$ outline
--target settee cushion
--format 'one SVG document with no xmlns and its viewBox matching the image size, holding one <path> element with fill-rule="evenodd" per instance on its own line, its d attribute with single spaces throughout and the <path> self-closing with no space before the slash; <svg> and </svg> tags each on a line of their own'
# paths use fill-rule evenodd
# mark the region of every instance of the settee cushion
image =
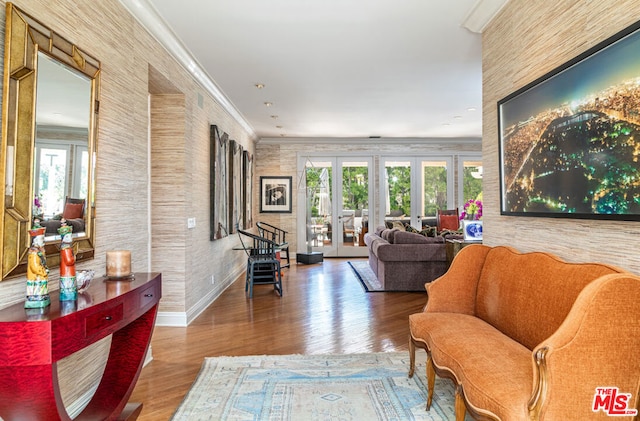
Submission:
<svg viewBox="0 0 640 421">
<path fill-rule="evenodd" d="M 476 315 L 531 350 L 558 329 L 568 314 L 577 297 L 587 284 L 605 274 L 618 273 L 620 269 L 607 265 L 596 263 L 567 263 L 550 254 L 544 253 L 521 254 L 504 247 L 496 247 L 488 253 L 479 278 L 476 301 Z"/>
<path fill-rule="evenodd" d="M 490 325 L 471 315 L 451 313 L 417 313 L 409 317 L 412 336 L 424 339 L 431 351 L 436 367 L 445 368 L 456 378 L 456 383 L 463 384 L 465 397 L 474 406 L 500 415 L 502 420 L 511 420 L 526 419 L 527 413 L 526 404 L 532 393 L 533 367 L 531 361 L 531 351 L 517 342 L 507 337 Z"/>
</svg>

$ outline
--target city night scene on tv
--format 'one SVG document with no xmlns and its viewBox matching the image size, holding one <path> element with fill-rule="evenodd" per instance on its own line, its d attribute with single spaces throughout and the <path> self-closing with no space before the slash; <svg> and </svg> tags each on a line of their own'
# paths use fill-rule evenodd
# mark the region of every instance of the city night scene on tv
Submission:
<svg viewBox="0 0 640 421">
<path fill-rule="evenodd" d="M 572 216 L 585 218 L 640 219 L 640 31 L 636 31 L 583 58 L 540 82 L 513 94 L 498 103 L 499 109 L 501 146 L 502 196 L 502 214 L 535 214 L 541 216 Z"/>
</svg>

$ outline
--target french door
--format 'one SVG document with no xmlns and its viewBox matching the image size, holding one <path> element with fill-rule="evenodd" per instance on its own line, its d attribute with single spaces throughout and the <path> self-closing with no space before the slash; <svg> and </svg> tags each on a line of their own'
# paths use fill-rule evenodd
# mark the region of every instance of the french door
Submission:
<svg viewBox="0 0 640 421">
<path fill-rule="evenodd" d="M 369 226 L 370 209 L 372 209 L 373 186 L 372 179 L 372 158 L 356 156 L 318 156 L 300 157 L 298 165 L 304 188 L 298 190 L 298 203 L 304 206 L 298 206 L 298 251 L 321 251 L 327 257 L 346 257 L 367 256 L 367 249 L 362 239 Z"/>
<path fill-rule="evenodd" d="M 411 224 L 415 229 L 422 229 L 424 219 L 435 217 L 438 209 L 449 209 L 454 207 L 452 156 L 440 157 L 436 156 L 420 157 L 393 156 L 380 158 L 380 198 L 381 208 L 379 224 L 391 221 L 398 221 Z"/>
</svg>

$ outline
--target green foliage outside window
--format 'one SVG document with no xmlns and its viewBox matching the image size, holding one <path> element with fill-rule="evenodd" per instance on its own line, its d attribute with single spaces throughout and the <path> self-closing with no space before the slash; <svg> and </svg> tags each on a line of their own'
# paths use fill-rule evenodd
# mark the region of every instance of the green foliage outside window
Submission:
<svg viewBox="0 0 640 421">
<path fill-rule="evenodd" d="M 463 176 L 463 194 L 464 200 L 476 199 L 481 200 L 482 198 L 482 178 L 473 178 L 472 173 L 476 173 L 479 171 L 479 167 L 471 166 L 465 166 Z"/>
<path fill-rule="evenodd" d="M 446 167 L 433 166 L 433 167 L 424 167 L 424 205 L 423 216 L 435 216 L 438 209 L 448 209 L 447 196 L 447 171 Z"/>
<path fill-rule="evenodd" d="M 350 167 L 343 167 L 343 187 L 342 191 L 343 195 L 343 205 L 344 209 L 350 209 L 355 210 L 368 209 L 368 168 L 365 166 L 354 166 Z"/>
<path fill-rule="evenodd" d="M 390 211 L 401 211 L 402 214 L 406 215 L 410 215 L 411 211 L 411 169 L 407 166 L 395 166 L 386 168 L 388 177 L 389 193 L 389 207 Z"/>
</svg>

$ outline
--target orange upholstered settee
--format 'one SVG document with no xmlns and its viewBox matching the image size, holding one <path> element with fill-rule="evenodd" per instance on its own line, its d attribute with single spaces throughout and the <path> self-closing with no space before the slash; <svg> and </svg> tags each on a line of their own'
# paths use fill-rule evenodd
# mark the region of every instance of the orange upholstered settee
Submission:
<svg viewBox="0 0 640 421">
<path fill-rule="evenodd" d="M 416 345 L 427 350 L 428 410 L 433 394 L 435 375 L 452 379 L 456 384 L 456 420 L 463 420 L 467 411 L 476 419 L 505 420 L 577 420 L 610 419 L 608 409 L 620 411 L 622 407 L 628 415 L 614 418 L 632 420 L 640 405 L 640 278 L 613 266 L 595 263 L 567 263 L 550 254 L 538 252 L 521 254 L 510 248 L 472 245 L 460 250 L 446 274 L 426 285 L 428 300 L 424 311 L 410 316 L 410 377 L 414 373 Z M 617 387 L 619 404 L 615 409 L 609 393 Z M 606 389 L 596 399 L 597 388 Z"/>
</svg>

